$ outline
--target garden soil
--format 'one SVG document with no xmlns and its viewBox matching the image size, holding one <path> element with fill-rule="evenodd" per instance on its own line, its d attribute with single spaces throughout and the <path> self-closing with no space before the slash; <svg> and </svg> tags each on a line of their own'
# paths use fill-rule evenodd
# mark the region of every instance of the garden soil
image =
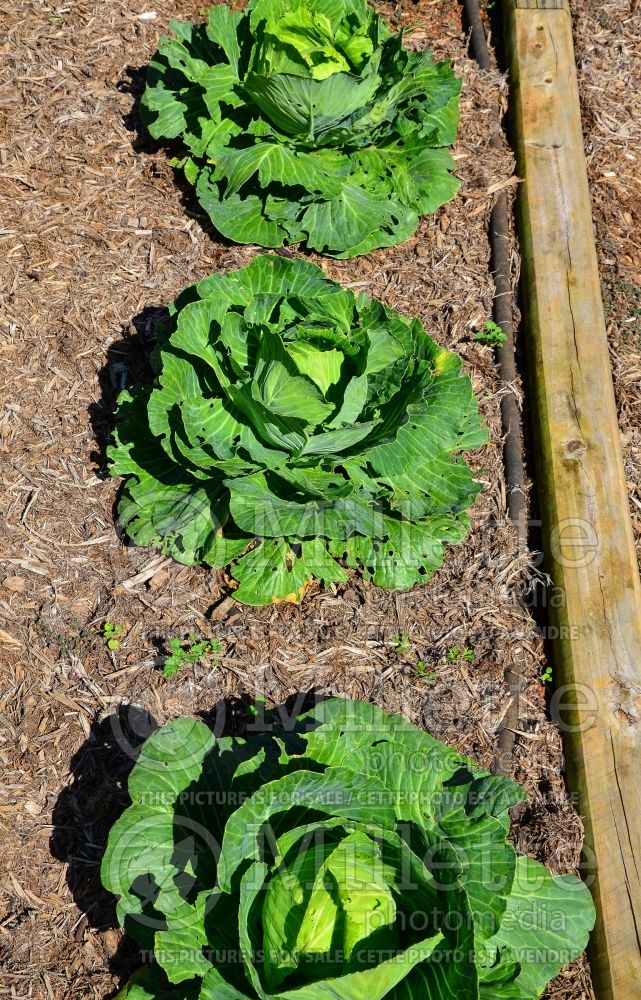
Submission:
<svg viewBox="0 0 641 1000">
<path fill-rule="evenodd" d="M 493 290 L 486 233 L 495 192 L 515 187 L 510 150 L 491 147 L 497 105 L 506 106 L 506 82 L 496 70 L 481 73 L 468 56 L 460 5 L 448 0 L 382 7 L 391 22 L 406 29 L 407 43 L 453 60 L 464 81 L 461 130 L 455 152 L 463 188 L 458 198 L 426 221 L 408 243 L 352 261 L 319 261 L 331 277 L 420 319 L 439 342 L 460 352 L 490 429 L 490 444 L 471 457 L 485 488 L 472 512 L 472 531 L 426 587 L 404 594 L 385 593 L 357 580 L 324 593 L 313 585 L 301 606 L 281 604 L 258 610 L 236 605 L 223 575 L 178 565 L 150 551 L 128 547 L 113 529 L 118 483 L 106 477 L 104 456 L 118 388 L 146 377 L 155 319 L 184 287 L 211 272 L 245 265 L 258 249 L 224 245 L 174 178 L 166 153 L 141 137 L 135 113 L 147 62 L 172 15 L 197 18 L 200 2 L 121 0 L 0 0 L 1 53 L 0 132 L 0 493 L 0 844 L 0 996 L 49 1000 L 110 997 L 138 957 L 116 927 L 113 901 L 100 888 L 98 869 L 109 826 L 126 804 L 126 779 L 141 741 L 153 725 L 186 713 L 226 714 L 228 728 L 240 730 L 248 700 L 262 694 L 270 707 L 316 692 L 368 699 L 405 716 L 489 767 L 495 762 L 498 732 L 510 700 L 503 674 L 518 658 L 524 677 L 512 773 L 527 789 L 528 801 L 514 825 L 517 846 L 559 872 L 577 870 L 582 826 L 564 784 L 561 743 L 540 678 L 547 665 L 544 641 L 529 609 L 540 573 L 537 552 L 523 549 L 507 516 L 501 440 L 500 397 L 521 387 L 501 385 L 492 351 L 472 339 L 491 315 Z M 598 32 L 586 1 L 577 11 L 586 42 L 582 74 L 601 249 L 613 280 L 608 315 L 634 501 L 640 502 L 638 386 L 629 376 L 638 356 L 638 249 L 628 216 L 636 218 L 634 161 L 626 159 L 641 125 L 623 113 L 629 84 L 615 97 L 617 58 L 608 52 L 615 39 L 633 48 L 635 31 L 622 27 L 623 5 L 600 5 Z M 164 680 L 161 673 L 168 640 L 192 635 L 218 639 L 223 651 Z M 587 962 L 581 958 L 552 983 L 546 996 L 559 1000 L 592 998 Z M 110 651 L 103 636 L 106 621 L 122 630 L 119 648 Z"/>
</svg>

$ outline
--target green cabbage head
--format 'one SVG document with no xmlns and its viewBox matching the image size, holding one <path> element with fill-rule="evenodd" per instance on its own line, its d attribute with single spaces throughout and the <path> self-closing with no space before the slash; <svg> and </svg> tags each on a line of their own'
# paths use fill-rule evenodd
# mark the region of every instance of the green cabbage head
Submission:
<svg viewBox="0 0 641 1000">
<path fill-rule="evenodd" d="M 595 916 L 588 888 L 573 875 L 554 876 L 538 862 L 517 854 L 508 839 L 509 808 L 525 796 L 511 780 L 486 773 L 449 747 L 406 722 L 367 703 L 333 699 L 292 720 L 257 718 L 247 736 L 218 738 L 200 721 L 182 718 L 155 731 L 144 745 L 128 782 L 132 803 L 112 828 L 102 866 L 103 885 L 118 896 L 118 919 L 147 952 L 148 964 L 119 994 L 120 1000 L 506 1000 L 536 1000 L 554 975 L 585 947 Z"/>
<path fill-rule="evenodd" d="M 341 288 L 313 264 L 272 255 L 257 258 L 245 269 L 210 276 L 185 292 L 172 308 L 172 319 L 156 351 L 157 385 L 136 387 L 119 398 L 116 444 L 109 450 L 112 476 L 127 476 L 119 507 L 120 524 L 138 545 L 156 545 L 182 563 L 229 567 L 238 601 L 259 606 L 277 600 L 299 601 L 311 579 L 345 583 L 349 566 L 380 587 L 406 589 L 425 581 L 442 562 L 445 543 L 461 541 L 469 527 L 466 512 L 480 489 L 459 453 L 486 440 L 469 378 L 461 374 L 459 357 L 437 346 L 417 320 L 408 321 L 377 301 Z"/>
<path fill-rule="evenodd" d="M 178 162 L 218 231 L 233 241 L 273 247 L 305 241 L 310 248 L 339 257 L 350 257 L 404 241 L 416 230 L 420 216 L 432 212 L 455 195 L 460 183 L 451 174 L 455 164 L 445 147 L 456 139 L 460 85 L 448 63 L 435 63 L 430 54 L 406 51 L 400 35 L 391 34 L 365 0 L 252 0 L 243 13 L 223 5 L 212 7 L 206 25 L 172 22 L 173 36 L 163 38 L 150 66 L 141 108 L 143 120 L 154 139 L 180 140 L 188 153 Z"/>
</svg>

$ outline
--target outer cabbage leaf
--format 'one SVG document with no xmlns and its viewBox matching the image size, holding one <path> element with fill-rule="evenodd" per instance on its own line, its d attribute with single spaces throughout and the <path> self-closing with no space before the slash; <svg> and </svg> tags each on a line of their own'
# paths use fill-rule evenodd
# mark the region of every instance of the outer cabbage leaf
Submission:
<svg viewBox="0 0 641 1000">
<path fill-rule="evenodd" d="M 209 277 L 184 293 L 170 311 L 172 317 L 154 352 L 155 387 L 138 386 L 120 397 L 114 447 L 110 447 L 111 474 L 127 477 L 118 508 L 120 525 L 138 545 L 154 545 L 184 563 L 229 567 L 239 601 L 256 606 L 278 600 L 300 601 L 313 578 L 329 584 L 346 582 L 345 567 L 355 569 L 378 586 L 402 590 L 427 581 L 443 560 L 446 544 L 462 541 L 468 526 L 466 512 L 480 490 L 460 452 L 481 445 L 486 439 L 469 379 L 462 374 L 459 358 L 435 345 L 418 321 L 409 322 L 380 303 L 340 288 L 312 264 L 266 255 L 242 270 Z"/>
<path fill-rule="evenodd" d="M 188 155 L 177 161 L 218 231 L 229 240 L 272 247 L 301 242 L 331 256 L 350 257 L 404 241 L 416 230 L 420 216 L 432 212 L 455 196 L 460 184 L 453 174 L 456 165 L 444 147 L 455 142 L 461 84 L 447 63 L 436 63 L 428 52 L 408 52 L 364 0 L 251 0 L 243 14 L 224 6 L 212 7 L 206 25 L 173 22 L 173 35 L 161 39 L 159 50 L 151 61 L 141 107 L 143 118 L 152 138 L 182 142 Z"/>
<path fill-rule="evenodd" d="M 548 982 L 563 967 L 579 955 L 584 941 L 594 925 L 595 911 L 585 887 L 572 876 L 564 875 L 554 876 L 542 865 L 529 857 L 519 857 L 505 913 L 496 934 L 488 940 L 488 948 L 498 948 L 498 961 L 493 970 L 504 969 L 516 963 L 519 971 L 512 980 L 518 992 L 512 994 L 525 1000 L 533 1000 L 541 994 Z M 496 995 L 491 985 L 487 985 L 480 995 L 488 1000 Z"/>
</svg>

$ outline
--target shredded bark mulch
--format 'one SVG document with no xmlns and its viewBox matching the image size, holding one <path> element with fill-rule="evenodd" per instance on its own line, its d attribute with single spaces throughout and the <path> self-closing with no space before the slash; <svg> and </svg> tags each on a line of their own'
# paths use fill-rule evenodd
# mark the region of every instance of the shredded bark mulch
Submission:
<svg viewBox="0 0 641 1000">
<path fill-rule="evenodd" d="M 641 561 L 641 61 L 639 51 L 641 16 L 638 0 L 617 0 L 596 5 L 586 0 L 573 0 L 575 42 L 591 193 L 604 303 L 634 532 L 638 554 Z"/>
</svg>

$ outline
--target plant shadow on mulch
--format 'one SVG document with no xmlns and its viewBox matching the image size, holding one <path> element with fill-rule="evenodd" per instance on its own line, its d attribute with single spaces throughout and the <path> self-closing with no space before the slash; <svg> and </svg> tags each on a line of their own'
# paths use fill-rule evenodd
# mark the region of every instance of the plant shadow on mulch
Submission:
<svg viewBox="0 0 641 1000">
<path fill-rule="evenodd" d="M 164 155 L 165 161 L 174 157 L 179 158 L 187 152 L 180 140 L 156 140 L 151 137 L 142 122 L 140 114 L 140 104 L 145 89 L 148 64 L 136 67 L 128 65 L 124 70 L 125 78 L 116 85 L 119 92 L 129 95 L 133 100 L 130 109 L 122 118 L 122 122 L 127 131 L 131 133 L 131 147 L 136 153 L 151 156 Z M 182 170 L 178 169 L 173 171 L 173 181 L 181 196 L 181 204 L 187 216 L 197 222 L 204 234 L 220 247 L 230 248 L 238 245 L 218 231 L 212 222 L 210 217 L 202 208 L 196 195 L 194 186 L 187 181 Z M 313 253 L 303 244 L 296 244 L 297 255 L 313 258 Z M 275 253 L 290 258 L 296 256 L 285 247 L 273 248 Z"/>
<path fill-rule="evenodd" d="M 141 100 L 145 89 L 148 64 L 140 66 L 127 65 L 124 69 L 124 77 L 116 85 L 117 90 L 121 93 L 131 96 L 133 100 L 131 108 L 122 118 L 123 125 L 132 135 L 132 146 L 136 152 L 155 153 L 163 149 L 163 144 L 156 140 L 152 139 L 142 123 L 139 112 Z"/>
<path fill-rule="evenodd" d="M 187 151 L 179 139 L 173 140 L 156 140 L 152 138 L 142 122 L 140 111 L 141 100 L 145 90 L 148 64 L 140 66 L 126 66 L 124 70 L 125 78 L 118 82 L 117 88 L 120 93 L 129 95 L 132 99 L 132 104 L 129 110 L 122 118 L 122 123 L 131 136 L 131 144 L 134 152 L 151 156 L 163 154 L 166 160 L 183 156 Z M 182 206 L 189 217 L 197 221 L 205 234 L 213 241 L 224 248 L 236 245 L 216 229 L 207 213 L 202 209 L 196 196 L 194 186 L 187 181 L 181 168 L 173 171 L 174 182 L 180 193 Z"/>
<path fill-rule="evenodd" d="M 77 907 L 87 918 L 90 927 L 104 929 L 117 926 L 114 897 L 103 888 L 100 879 L 100 866 L 110 828 L 128 805 L 127 780 L 143 742 L 158 725 L 151 714 L 133 705 L 121 705 L 109 716 L 92 724 L 89 736 L 71 760 L 72 783 L 61 791 L 52 813 L 53 832 L 49 844 L 52 856 L 67 864 L 66 880 Z M 111 971 L 118 976 L 126 976 L 137 959 L 137 950 L 134 944 L 124 937 L 110 962 Z"/>
<path fill-rule="evenodd" d="M 122 337 L 108 346 L 105 362 L 98 374 L 100 397 L 89 405 L 88 414 L 97 448 L 90 455 L 91 460 L 97 464 L 96 474 L 101 478 L 108 478 L 106 449 L 112 441 L 118 395 L 123 390 L 139 383 L 153 385 L 154 375 L 151 363 L 151 353 L 156 342 L 158 331 L 169 321 L 169 312 L 165 306 L 151 306 L 144 309 L 122 328 Z"/>
<path fill-rule="evenodd" d="M 127 782 L 145 740 L 159 725 L 149 712 L 133 704 L 122 703 L 109 716 L 94 721 L 86 740 L 72 758 L 70 765 L 72 780 L 60 793 L 52 812 L 52 833 L 49 843 L 52 856 L 67 865 L 66 881 L 75 903 L 92 928 L 104 931 L 118 926 L 115 897 L 101 885 L 100 867 L 111 828 L 130 803 Z M 255 716 L 250 710 L 254 703 L 249 695 L 218 701 L 211 709 L 197 713 L 217 736 L 241 736 Z M 120 984 L 114 994 L 122 987 L 141 962 L 140 946 L 125 934 L 109 962 L 110 971 L 119 978 Z M 295 693 L 275 709 L 273 715 L 290 722 L 326 697 L 313 690 Z"/>
</svg>

